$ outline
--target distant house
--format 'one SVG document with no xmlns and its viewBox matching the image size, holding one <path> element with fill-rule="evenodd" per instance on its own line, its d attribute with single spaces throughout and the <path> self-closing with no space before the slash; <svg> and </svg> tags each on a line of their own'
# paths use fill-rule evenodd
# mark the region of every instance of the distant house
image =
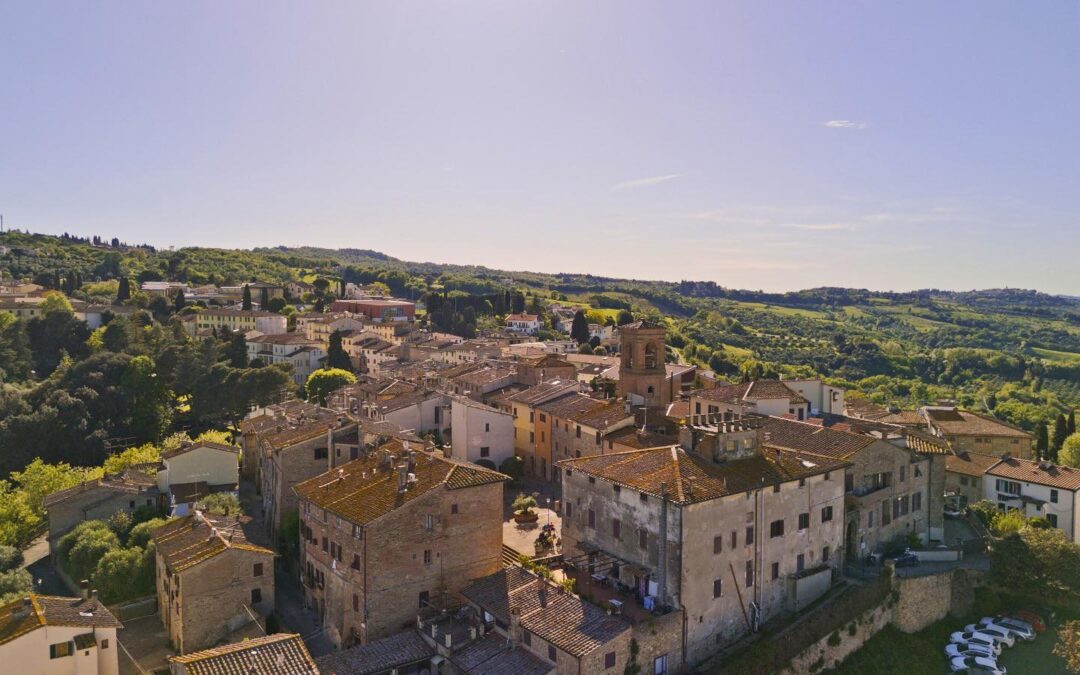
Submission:
<svg viewBox="0 0 1080 675">
<path fill-rule="evenodd" d="M 806 420 L 810 415 L 810 402 L 782 381 L 764 379 L 745 383 L 721 385 L 711 389 L 703 389 L 689 393 L 691 417 L 708 416 L 715 416 L 719 413 L 729 413 L 739 415 L 750 413 L 769 416 L 791 415 L 795 420 Z"/>
<path fill-rule="evenodd" d="M 265 618 L 274 610 L 274 551 L 249 543 L 243 529 L 245 521 L 237 516 L 222 517 L 196 513 L 170 521 L 151 532 L 155 545 L 158 610 L 172 645 L 182 654 L 208 648 L 257 621 L 260 630 L 265 629 Z"/>
<path fill-rule="evenodd" d="M 170 675 L 219 675 L 247 673 L 254 675 L 319 675 L 319 670 L 299 634 L 286 634 L 282 633 L 258 637 L 183 655 L 168 658 Z M 328 674 L 332 671 L 322 671 Z"/>
<path fill-rule="evenodd" d="M 1028 460 L 1033 457 L 1032 434 L 1014 426 L 990 416 L 960 409 L 953 406 L 927 406 L 919 409 L 920 416 L 924 418 L 931 433 L 946 440 L 955 452 L 964 451 L 1001 457 L 1006 454 Z"/>
<path fill-rule="evenodd" d="M 507 330 L 516 333 L 530 335 L 534 335 L 538 333 L 541 325 L 538 315 L 532 314 L 519 313 L 508 315 L 505 320 L 505 326 Z"/>
<path fill-rule="evenodd" d="M 360 314 L 375 322 L 385 322 L 414 321 L 416 305 L 410 301 L 394 299 L 377 299 L 372 298 L 359 300 L 338 300 L 331 303 L 330 312 L 349 312 L 355 314 Z"/>
<path fill-rule="evenodd" d="M 1063 531 L 1070 541 L 1080 544 L 1080 469 L 1005 456 L 987 470 L 982 480 L 983 498 L 993 501 L 1003 510 L 1019 510 L 1027 517 L 1041 516 L 1046 518 L 1052 526 Z"/>
<path fill-rule="evenodd" d="M 303 295 L 310 293 L 314 293 L 316 289 L 313 284 L 299 280 L 294 280 L 286 283 L 284 288 L 287 294 L 290 298 L 299 299 L 303 297 Z"/>
<path fill-rule="evenodd" d="M 159 281 L 146 281 L 141 284 L 140 290 L 147 295 L 171 298 L 183 291 L 186 297 L 190 291 L 188 284 L 179 282 Z"/>
<path fill-rule="evenodd" d="M 257 331 L 264 334 L 279 334 L 286 333 L 288 322 L 285 316 L 272 312 L 252 310 L 248 311 L 236 309 L 207 309 L 194 314 L 195 319 L 193 327 L 197 334 L 202 333 L 207 333 L 214 330 L 246 333 L 250 331 Z"/>
<path fill-rule="evenodd" d="M 53 675 L 117 675 L 119 668 L 117 630 L 123 626 L 93 594 L 86 597 L 62 597 L 31 594 L 0 606 L 0 670 L 11 675 L 38 673 Z"/>
<path fill-rule="evenodd" d="M 327 355 L 322 346 L 317 340 L 310 339 L 304 334 L 295 332 L 247 337 L 248 361 L 258 359 L 266 365 L 285 363 L 293 366 L 293 381 L 298 387 L 302 387 L 313 372 L 322 366 Z"/>
<path fill-rule="evenodd" d="M 984 494 L 983 480 L 988 469 L 999 462 L 1000 458 L 992 456 L 966 452 L 950 453 L 946 457 L 946 465 L 945 488 L 946 496 L 956 498 L 958 506 L 965 507 L 982 499 Z"/>
</svg>

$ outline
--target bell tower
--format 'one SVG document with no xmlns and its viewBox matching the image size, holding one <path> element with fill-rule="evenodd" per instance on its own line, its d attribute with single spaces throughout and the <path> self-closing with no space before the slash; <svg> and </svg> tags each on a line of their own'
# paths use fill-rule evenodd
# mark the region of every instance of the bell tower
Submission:
<svg viewBox="0 0 1080 675">
<path fill-rule="evenodd" d="M 670 392 L 666 384 L 665 353 L 665 328 L 661 325 L 646 321 L 638 321 L 620 327 L 620 355 L 619 378 L 617 389 L 618 395 L 630 399 L 633 404 L 665 405 L 671 402 Z"/>
</svg>

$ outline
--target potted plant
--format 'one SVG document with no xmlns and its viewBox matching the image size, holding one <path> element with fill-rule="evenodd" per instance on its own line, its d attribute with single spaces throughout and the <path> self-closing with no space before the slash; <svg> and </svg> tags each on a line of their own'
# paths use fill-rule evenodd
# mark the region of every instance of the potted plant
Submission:
<svg viewBox="0 0 1080 675">
<path fill-rule="evenodd" d="M 538 519 L 538 514 L 533 510 L 537 505 L 536 499 L 529 495 L 519 494 L 512 503 L 513 515 L 515 522 L 520 523 L 535 523 Z"/>
</svg>

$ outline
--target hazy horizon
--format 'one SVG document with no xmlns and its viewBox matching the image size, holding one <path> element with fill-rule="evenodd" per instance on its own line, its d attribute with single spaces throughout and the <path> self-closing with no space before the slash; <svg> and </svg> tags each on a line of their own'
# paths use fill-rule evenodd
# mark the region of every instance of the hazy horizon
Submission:
<svg viewBox="0 0 1080 675">
<path fill-rule="evenodd" d="M 10 3 L 0 8 L 7 36 L 0 65 L 0 209 L 7 227 L 49 233 L 95 234 L 157 245 L 251 248 L 281 245 L 373 249 L 404 260 L 656 280 L 710 280 L 729 288 L 782 291 L 828 286 L 881 290 L 1023 288 L 1080 296 L 1076 254 L 1080 207 L 1080 82 L 1080 4 L 1064 0 L 1033 4 L 981 0 L 866 4 L 843 2 L 502 2 L 288 3 L 244 1 L 230 3 Z"/>
</svg>

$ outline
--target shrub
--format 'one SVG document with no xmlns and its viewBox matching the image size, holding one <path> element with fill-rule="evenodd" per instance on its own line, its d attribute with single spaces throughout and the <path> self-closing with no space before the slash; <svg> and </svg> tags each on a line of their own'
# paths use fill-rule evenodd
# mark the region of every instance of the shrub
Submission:
<svg viewBox="0 0 1080 675">
<path fill-rule="evenodd" d="M 827 640 L 827 644 L 834 647 L 839 645 L 841 642 L 841 637 L 839 631 L 834 631 Z"/>
<path fill-rule="evenodd" d="M 110 530 L 116 534 L 117 538 L 121 541 L 125 541 L 133 525 L 133 520 L 130 514 L 125 511 L 116 511 L 110 516 L 106 522 Z"/>
<path fill-rule="evenodd" d="M 514 456 L 508 458 L 501 463 L 499 470 L 510 477 L 513 482 L 519 481 L 524 473 L 524 462 L 520 457 Z"/>
<path fill-rule="evenodd" d="M 857 626 L 854 621 L 849 624 L 848 629 L 848 634 L 851 636 L 855 636 L 857 632 Z"/>
<path fill-rule="evenodd" d="M 104 554 L 98 562 L 93 575 L 93 582 L 100 594 L 103 602 L 110 604 L 153 594 L 155 590 L 155 570 L 153 549 L 146 550 L 135 547 L 114 549 Z"/>
<path fill-rule="evenodd" d="M 6 571 L 18 568 L 23 562 L 23 555 L 20 549 L 14 546 L 4 545 L 0 545 L 0 571 Z"/>
<path fill-rule="evenodd" d="M 73 575 L 75 580 L 90 579 L 99 561 L 109 552 L 120 548 L 120 541 L 114 532 L 107 527 L 84 529 L 78 533 L 69 551 L 65 566 L 66 570 Z"/>
<path fill-rule="evenodd" d="M 981 500 L 973 504 L 969 505 L 968 510 L 980 520 L 985 527 L 989 528 L 995 515 L 1000 512 L 995 503 L 989 500 Z"/>
<path fill-rule="evenodd" d="M 153 530 L 169 521 L 164 518 L 157 518 L 145 521 L 133 526 L 129 533 L 127 542 L 130 547 L 146 548 L 151 540 L 151 535 Z"/>
<path fill-rule="evenodd" d="M 216 493 L 208 495 L 197 503 L 197 508 L 211 514 L 227 516 L 241 514 L 241 508 L 237 495 L 230 493 Z"/>
<path fill-rule="evenodd" d="M 17 599 L 33 591 L 33 578 L 27 570 L 23 569 L 11 569 L 6 571 L 0 572 L 0 604 L 5 604 Z"/>
<path fill-rule="evenodd" d="M 530 495 L 520 494 L 512 502 L 512 508 L 515 514 L 528 515 L 532 513 L 532 509 L 536 507 L 537 505 L 536 499 Z"/>
</svg>

